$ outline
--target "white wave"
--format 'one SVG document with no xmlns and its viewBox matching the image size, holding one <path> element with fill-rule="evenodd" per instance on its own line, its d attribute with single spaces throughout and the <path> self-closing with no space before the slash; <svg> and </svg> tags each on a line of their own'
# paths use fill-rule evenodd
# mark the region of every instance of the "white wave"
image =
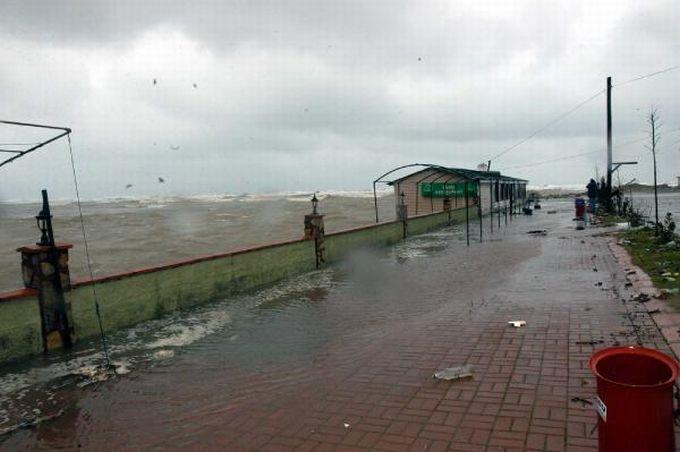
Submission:
<svg viewBox="0 0 680 452">
<path fill-rule="evenodd" d="M 186 346 L 199 340 L 215 332 L 231 321 L 229 314 L 219 309 L 215 309 L 185 319 L 180 323 L 176 324 L 172 324 L 159 330 L 155 335 L 158 339 L 147 344 L 146 348 L 151 349 Z"/>
<path fill-rule="evenodd" d="M 239 201 L 244 202 L 252 202 L 282 199 L 293 201 L 308 201 L 316 191 L 311 190 L 300 190 L 296 191 L 285 191 L 265 193 L 243 193 L 239 194 L 227 193 L 213 193 L 190 195 L 154 196 L 150 195 L 111 196 L 83 199 L 84 203 L 112 204 L 123 203 L 133 203 L 139 206 L 164 206 L 175 203 L 191 201 L 210 202 L 218 203 Z M 320 190 L 315 193 L 320 200 L 330 196 L 335 197 L 362 198 L 373 198 L 373 189 L 359 190 L 339 190 Z M 27 200 L 18 199 L 14 200 L 0 200 L 0 204 L 16 205 L 25 204 L 40 204 L 35 200 Z M 376 190 L 376 196 L 381 197 L 393 194 L 393 187 L 379 186 Z M 66 199 L 50 199 L 51 203 L 56 206 L 63 206 L 71 204 L 76 200 L 64 198 Z"/>
</svg>

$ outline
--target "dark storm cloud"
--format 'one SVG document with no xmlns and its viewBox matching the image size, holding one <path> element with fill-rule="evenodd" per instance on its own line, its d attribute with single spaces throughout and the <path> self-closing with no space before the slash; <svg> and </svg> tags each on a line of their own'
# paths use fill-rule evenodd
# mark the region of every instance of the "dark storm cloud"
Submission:
<svg viewBox="0 0 680 452">
<path fill-rule="evenodd" d="M 86 195 L 119 195 L 128 181 L 142 192 L 196 193 L 206 191 L 249 191 L 321 188 L 362 188 L 389 166 L 420 160 L 470 167 L 508 147 L 603 87 L 606 75 L 613 75 L 615 82 L 680 63 L 679 36 L 672 19 L 680 9 L 673 1 L 643 5 L 636 2 L 519 2 L 287 1 L 197 2 L 161 1 L 4 2 L 0 8 L 0 64 L 4 116 L 73 126 Z M 601 148 L 604 142 L 603 98 L 597 99 L 496 162 L 496 167 L 509 167 Z M 646 109 L 657 103 L 667 124 L 680 126 L 676 87 L 679 72 L 615 89 L 615 144 L 641 136 Z M 24 196 L 46 168 L 69 169 L 60 148 L 40 159 L 14 165 L 11 173 L 2 175 L 4 197 Z M 536 183 L 578 183 L 589 178 L 595 165 L 602 165 L 602 154 L 569 162 L 569 172 L 550 166 L 512 170 Z M 672 152 L 667 152 L 662 178 L 670 179 L 679 168 Z M 151 183 L 160 172 L 170 176 L 162 188 Z M 68 180 L 55 184 L 68 196 Z"/>
</svg>

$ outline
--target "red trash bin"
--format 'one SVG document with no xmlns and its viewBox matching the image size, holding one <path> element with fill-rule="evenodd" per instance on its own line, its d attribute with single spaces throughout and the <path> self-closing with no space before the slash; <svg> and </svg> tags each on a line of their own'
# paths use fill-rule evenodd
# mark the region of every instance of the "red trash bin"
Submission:
<svg viewBox="0 0 680 452">
<path fill-rule="evenodd" d="M 589 364 L 591 371 L 596 375 L 598 396 L 595 402 L 599 416 L 598 427 L 600 452 L 611 452 L 674 451 L 673 385 L 678 376 L 679 368 L 676 360 L 658 351 L 639 347 L 613 347 L 600 350 L 591 357 Z"/>
</svg>

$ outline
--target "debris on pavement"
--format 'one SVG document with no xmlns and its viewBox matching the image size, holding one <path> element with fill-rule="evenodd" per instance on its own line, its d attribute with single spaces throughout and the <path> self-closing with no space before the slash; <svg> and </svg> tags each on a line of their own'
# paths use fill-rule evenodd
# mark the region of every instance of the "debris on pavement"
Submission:
<svg viewBox="0 0 680 452">
<path fill-rule="evenodd" d="M 514 321 L 509 321 L 508 324 L 511 324 L 513 327 L 518 328 L 522 327 L 522 326 L 526 325 L 526 321 L 522 320 L 512 320 Z"/>
<path fill-rule="evenodd" d="M 572 397 L 571 400 L 572 402 L 581 403 L 584 407 L 587 405 L 593 405 L 592 401 L 585 399 L 581 397 L 575 396 L 576 397 Z"/>
<path fill-rule="evenodd" d="M 531 230 L 526 232 L 527 234 L 542 235 L 544 236 L 547 235 L 547 230 L 543 229 L 539 230 Z"/>
<path fill-rule="evenodd" d="M 433 376 L 434 378 L 444 380 L 455 380 L 470 377 L 472 377 L 473 366 L 470 364 L 464 364 L 464 365 L 442 369 L 435 372 Z"/>
<path fill-rule="evenodd" d="M 604 342 L 603 340 L 591 340 L 589 341 L 576 341 L 575 344 L 580 345 L 593 345 L 601 343 L 605 343 Z"/>
<path fill-rule="evenodd" d="M 547 214 L 556 214 L 557 212 L 557 210 L 549 210 L 548 209 Z"/>
<path fill-rule="evenodd" d="M 43 422 L 52 420 L 60 416 L 65 412 L 65 408 L 61 408 L 57 413 L 42 416 L 38 415 L 24 418 L 20 423 L 4 428 L 0 428 L 0 436 L 6 435 L 13 432 L 17 430 L 28 429 L 35 427 Z"/>
<path fill-rule="evenodd" d="M 648 294 L 644 293 L 639 293 L 639 294 L 632 297 L 631 300 L 637 302 L 641 303 L 645 303 L 649 301 L 650 300 L 650 296 Z"/>
</svg>

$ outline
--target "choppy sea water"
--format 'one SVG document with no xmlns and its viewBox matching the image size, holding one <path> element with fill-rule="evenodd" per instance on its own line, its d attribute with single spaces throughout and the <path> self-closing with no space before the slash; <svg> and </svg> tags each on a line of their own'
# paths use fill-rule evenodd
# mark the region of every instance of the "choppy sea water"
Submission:
<svg viewBox="0 0 680 452">
<path fill-rule="evenodd" d="M 302 237 L 304 215 L 311 211 L 310 194 L 277 194 L 272 195 L 213 196 L 131 199 L 115 199 L 83 203 L 83 212 L 94 275 L 103 275 L 166 263 L 203 254 L 216 253 Z M 39 234 L 34 217 L 40 209 L 39 203 L 0 203 L 0 292 L 22 288 L 19 258 L 16 247 L 37 242 Z M 375 222 L 373 192 L 333 192 L 320 194 L 319 211 L 324 214 L 326 231 L 330 232 Z M 53 202 L 52 206 L 56 241 L 73 243 L 70 266 L 72 279 L 87 276 L 82 233 L 76 204 Z M 382 191 L 378 197 L 380 221 L 395 219 L 394 197 L 387 191 Z"/>
<path fill-rule="evenodd" d="M 663 193 L 658 195 L 659 213 L 660 221 L 669 211 L 675 219 L 676 223 L 680 220 L 680 193 Z M 626 196 L 632 200 L 634 206 L 640 210 L 649 220 L 654 221 L 654 195 L 650 193 L 627 193 Z"/>
</svg>

